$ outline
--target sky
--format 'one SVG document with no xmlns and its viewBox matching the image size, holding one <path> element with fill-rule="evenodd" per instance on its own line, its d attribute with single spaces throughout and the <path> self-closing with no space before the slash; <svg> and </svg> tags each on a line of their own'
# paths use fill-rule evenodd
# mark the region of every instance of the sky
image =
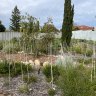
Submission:
<svg viewBox="0 0 96 96">
<path fill-rule="evenodd" d="M 10 24 L 10 20 L 12 12 L 12 11 L 17 4 L 18 7 L 20 11 L 23 16 L 26 12 L 31 15 L 37 18 L 39 18 L 41 25 L 43 25 L 46 21 L 47 23 L 47 18 L 50 17 L 53 19 L 53 22 L 56 27 L 60 29 L 62 25 L 63 16 L 64 12 L 64 4 L 65 0 L 0 0 L 0 20 L 2 21 L 3 25 L 5 25 L 7 28 L 8 29 Z M 74 4 L 75 8 L 74 23 L 78 25 L 83 25 L 94 26 L 95 28 L 96 24 L 96 0 L 72 0 L 72 4 Z"/>
</svg>

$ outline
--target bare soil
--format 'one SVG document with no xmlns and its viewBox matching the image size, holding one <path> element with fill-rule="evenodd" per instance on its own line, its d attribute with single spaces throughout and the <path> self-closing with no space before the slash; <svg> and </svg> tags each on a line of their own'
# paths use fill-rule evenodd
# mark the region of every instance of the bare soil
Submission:
<svg viewBox="0 0 96 96">
<path fill-rule="evenodd" d="M 23 53 L 11 54 L 6 54 L 2 52 L 0 52 L 0 59 L 2 60 L 6 59 L 7 60 L 11 60 L 16 62 L 17 60 L 17 62 L 21 61 L 25 62 L 26 61 L 32 60 L 33 61 L 37 59 L 42 63 L 47 61 L 50 62 L 55 63 L 55 62 L 57 58 L 55 55 L 43 55 L 36 57 L 35 57 L 32 55 Z"/>
</svg>

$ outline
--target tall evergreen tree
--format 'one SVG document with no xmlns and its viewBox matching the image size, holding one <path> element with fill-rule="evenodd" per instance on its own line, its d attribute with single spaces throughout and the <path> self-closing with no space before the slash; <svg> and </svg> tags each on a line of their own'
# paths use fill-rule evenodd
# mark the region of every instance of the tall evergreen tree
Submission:
<svg viewBox="0 0 96 96">
<path fill-rule="evenodd" d="M 71 0 L 65 0 L 64 9 L 64 17 L 62 27 L 62 35 L 61 40 L 62 38 L 62 44 L 64 45 L 65 43 L 66 46 L 70 46 L 70 45 L 72 34 L 73 21 L 74 13 L 74 4 L 72 7 L 71 2 Z"/>
<path fill-rule="evenodd" d="M 10 20 L 11 21 L 10 28 L 11 30 L 16 31 L 20 31 L 20 21 L 21 19 L 20 12 L 17 6 L 15 6 L 14 10 L 12 12 L 12 16 Z"/>
</svg>

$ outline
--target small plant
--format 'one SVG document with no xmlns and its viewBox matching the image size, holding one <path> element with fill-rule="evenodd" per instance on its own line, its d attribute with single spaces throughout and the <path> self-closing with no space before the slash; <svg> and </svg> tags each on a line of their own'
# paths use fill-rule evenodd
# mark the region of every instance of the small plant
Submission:
<svg viewBox="0 0 96 96">
<path fill-rule="evenodd" d="M 48 92 L 49 96 L 53 96 L 57 93 L 56 92 L 55 90 L 51 88 L 51 89 L 48 90 Z"/>
<path fill-rule="evenodd" d="M 79 63 L 83 63 L 87 65 L 87 64 L 91 64 L 92 63 L 92 59 L 86 59 L 82 58 L 77 60 Z"/>
<path fill-rule="evenodd" d="M 27 84 L 25 84 L 20 86 L 19 87 L 19 92 L 22 93 L 28 93 L 29 92 L 29 88 L 28 88 Z"/>
<path fill-rule="evenodd" d="M 92 56 L 93 52 L 91 49 L 87 49 L 86 52 L 86 56 L 90 56 L 88 57 Z"/>
<path fill-rule="evenodd" d="M 24 78 L 24 82 L 29 84 L 32 83 L 38 82 L 37 81 L 37 77 L 33 76 L 29 76 L 29 79 L 27 75 L 25 75 Z"/>
<path fill-rule="evenodd" d="M 43 68 L 43 72 L 46 77 L 47 78 L 51 78 L 51 65 L 48 65 Z M 57 80 L 58 76 L 60 75 L 58 66 L 57 65 L 53 65 L 52 68 L 54 80 Z"/>
<path fill-rule="evenodd" d="M 81 42 L 78 43 L 73 45 L 72 47 L 72 51 L 76 52 L 78 54 L 85 54 L 86 50 L 87 47 L 85 43 L 79 43 Z"/>
<path fill-rule="evenodd" d="M 82 54 L 82 50 L 81 46 L 77 45 L 73 47 L 73 51 L 74 51 L 78 54 Z"/>
<path fill-rule="evenodd" d="M 5 75 L 7 75 L 9 71 L 8 72 L 9 66 L 9 65 L 7 61 L 5 60 L 2 62 L 0 62 L 0 74 L 4 76 Z"/>
</svg>

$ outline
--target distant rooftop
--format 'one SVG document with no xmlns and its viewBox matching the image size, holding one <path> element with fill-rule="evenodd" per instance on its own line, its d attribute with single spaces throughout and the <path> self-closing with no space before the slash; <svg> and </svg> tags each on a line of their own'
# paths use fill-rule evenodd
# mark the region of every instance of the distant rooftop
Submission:
<svg viewBox="0 0 96 96">
<path fill-rule="evenodd" d="M 94 27 L 92 27 L 84 25 L 79 25 L 81 26 L 75 26 L 80 30 L 85 30 L 83 31 L 90 30 L 94 30 Z"/>
</svg>

